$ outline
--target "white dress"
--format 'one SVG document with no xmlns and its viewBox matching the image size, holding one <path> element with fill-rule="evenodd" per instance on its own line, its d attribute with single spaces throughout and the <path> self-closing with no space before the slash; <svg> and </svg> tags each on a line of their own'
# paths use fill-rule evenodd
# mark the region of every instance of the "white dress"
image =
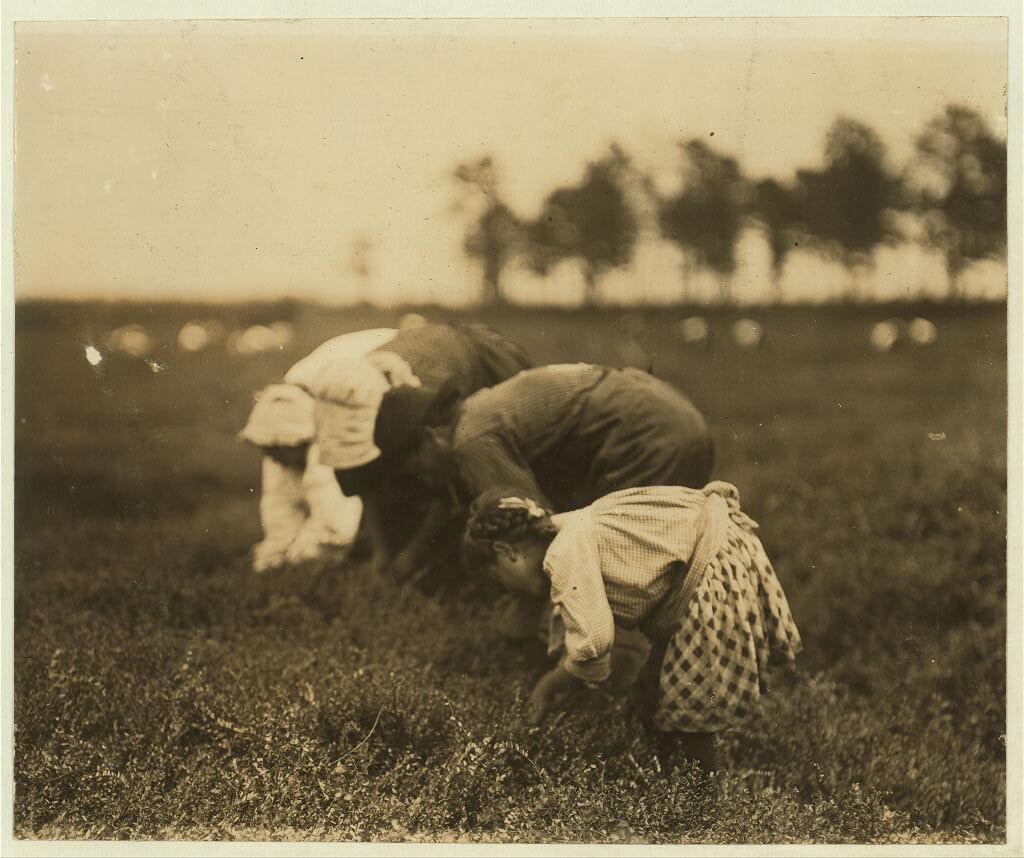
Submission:
<svg viewBox="0 0 1024 858">
<path fill-rule="evenodd" d="M 254 547 L 253 569 L 260 572 L 283 565 L 318 559 L 331 550 L 349 546 L 354 541 L 362 515 L 362 503 L 359 498 L 345 496 L 338 485 L 333 469 L 320 463 L 317 444 L 309 444 L 304 471 L 285 465 L 269 456 L 263 457 L 260 511 L 263 540 Z M 285 375 L 285 383 L 305 387 L 331 362 L 363 357 L 390 341 L 398 331 L 394 329 L 372 329 L 338 336 L 326 342 L 294 365 Z"/>
</svg>

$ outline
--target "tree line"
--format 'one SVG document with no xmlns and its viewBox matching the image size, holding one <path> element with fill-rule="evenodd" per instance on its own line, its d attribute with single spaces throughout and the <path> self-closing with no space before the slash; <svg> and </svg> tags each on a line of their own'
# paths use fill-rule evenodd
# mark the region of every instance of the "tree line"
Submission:
<svg viewBox="0 0 1024 858">
<path fill-rule="evenodd" d="M 1007 236 L 1007 149 L 974 109 L 950 104 L 918 133 L 910 161 L 898 172 L 887 166 L 885 146 L 878 134 L 863 122 L 839 116 L 827 131 L 821 168 L 797 170 L 787 181 L 748 178 L 737 160 L 698 137 L 680 142 L 680 191 L 664 196 L 621 146 L 613 143 L 603 155 L 587 164 L 580 180 L 549 192 L 536 219 L 520 218 L 503 197 L 498 166 L 490 155 L 457 165 L 452 176 L 460 190 L 479 196 L 479 213 L 469 225 L 463 245 L 467 255 L 483 265 L 483 302 L 503 304 L 502 274 L 515 261 L 542 276 L 562 260 L 577 259 L 585 276 L 585 303 L 597 302 L 597 283 L 604 272 L 630 264 L 641 233 L 652 234 L 676 244 L 684 254 L 680 299 L 687 300 L 689 279 L 701 268 L 717 275 L 724 300 L 728 300 L 728 279 L 737 266 L 736 247 L 741 233 L 750 226 L 762 230 L 770 249 L 775 294 L 779 298 L 783 265 L 791 251 L 801 246 L 844 263 L 851 271 L 870 269 L 874 247 L 914 240 L 943 253 L 952 297 L 958 296 L 958 276 L 971 261 L 1005 255 Z M 906 214 L 916 226 L 911 232 Z"/>
</svg>

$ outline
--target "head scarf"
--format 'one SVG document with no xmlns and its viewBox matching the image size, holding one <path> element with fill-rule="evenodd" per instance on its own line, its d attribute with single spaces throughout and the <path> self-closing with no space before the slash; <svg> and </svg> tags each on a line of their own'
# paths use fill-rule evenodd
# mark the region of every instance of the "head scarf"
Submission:
<svg viewBox="0 0 1024 858">
<path fill-rule="evenodd" d="M 295 446 L 310 443 L 315 435 L 314 408 L 314 398 L 294 384 L 273 384 L 257 393 L 254 405 L 246 425 L 238 435 L 240 439 L 261 447 L 280 446 Z"/>
</svg>

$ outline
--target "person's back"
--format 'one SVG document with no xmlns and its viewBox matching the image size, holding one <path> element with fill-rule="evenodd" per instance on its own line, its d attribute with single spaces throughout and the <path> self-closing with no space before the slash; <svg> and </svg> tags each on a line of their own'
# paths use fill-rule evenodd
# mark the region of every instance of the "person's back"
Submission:
<svg viewBox="0 0 1024 858">
<path fill-rule="evenodd" d="M 505 382 L 476 393 L 464 402 L 454 429 L 453 444 L 461 476 L 468 496 L 473 496 L 494 484 L 519 484 L 540 489 L 547 496 L 550 481 L 533 473 L 531 465 L 553 451 L 561 451 L 572 438 L 589 392 L 604 379 L 608 371 L 603 367 L 580 363 L 551 365 L 521 372 Z"/>
<path fill-rule="evenodd" d="M 714 463 L 714 445 L 707 422 L 697 407 L 675 387 L 639 369 L 612 370 L 590 396 L 578 425 L 573 444 L 587 469 L 582 485 L 575 479 L 559 487 L 568 509 L 590 503 L 607 494 L 622 489 L 653 485 L 674 485 L 699 489 L 710 480 Z"/>
<path fill-rule="evenodd" d="M 562 568 L 571 580 L 579 574 L 575 568 L 596 560 L 601 573 L 603 596 L 608 602 L 615 620 L 631 628 L 642 625 L 663 602 L 668 591 L 689 565 L 707 521 L 708 494 L 702 490 L 678 486 L 659 485 L 625 489 L 612 492 L 579 509 L 561 514 L 559 533 L 551 543 L 546 556 L 554 565 Z"/>
<path fill-rule="evenodd" d="M 581 507 L 614 490 L 647 485 L 703 486 L 709 479 L 715 451 L 704 417 L 686 397 L 666 383 L 636 369 L 619 370 L 587 364 L 563 364 L 524 371 L 506 382 L 471 396 L 464 403 L 454 430 L 453 442 L 462 490 L 471 498 L 494 484 L 519 486 L 541 496 L 558 511 Z"/>
</svg>

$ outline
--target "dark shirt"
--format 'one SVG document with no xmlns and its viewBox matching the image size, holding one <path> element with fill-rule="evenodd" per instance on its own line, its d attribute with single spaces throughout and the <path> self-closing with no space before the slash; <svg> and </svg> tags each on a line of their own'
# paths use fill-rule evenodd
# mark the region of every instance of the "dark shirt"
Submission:
<svg viewBox="0 0 1024 858">
<path fill-rule="evenodd" d="M 491 486 L 515 487 L 556 511 L 579 508 L 619 489 L 656 485 L 704 486 L 710 476 L 714 448 L 703 416 L 686 397 L 668 384 L 636 369 L 617 370 L 586 364 L 562 364 L 528 370 L 497 386 L 477 392 L 465 400 L 455 429 L 453 443 L 461 491 L 468 501 Z"/>
</svg>

